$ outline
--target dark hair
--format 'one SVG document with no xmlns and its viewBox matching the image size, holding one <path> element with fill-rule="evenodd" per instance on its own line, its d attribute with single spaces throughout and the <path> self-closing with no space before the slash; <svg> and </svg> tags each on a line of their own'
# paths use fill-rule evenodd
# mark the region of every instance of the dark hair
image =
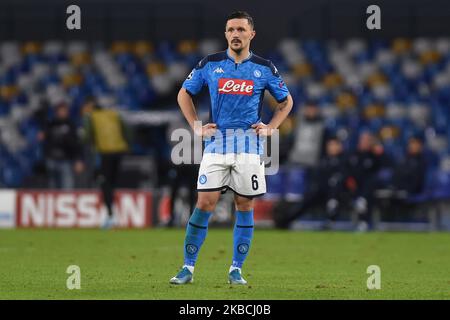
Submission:
<svg viewBox="0 0 450 320">
<path fill-rule="evenodd" d="M 339 138 L 336 133 L 329 133 L 327 137 L 326 138 L 326 143 L 333 142 L 335 142 L 342 143 L 342 142 Z"/>
<path fill-rule="evenodd" d="M 232 19 L 247 19 L 249 24 L 249 26 L 250 24 L 253 30 L 254 28 L 254 22 L 252 17 L 247 12 L 243 11 L 235 11 L 228 15 L 226 22 L 227 22 Z"/>
<path fill-rule="evenodd" d="M 414 133 L 414 134 L 410 136 L 408 140 L 409 140 L 409 142 L 413 141 L 414 140 L 421 143 L 422 145 L 425 141 L 425 138 L 423 134 L 419 133 Z"/>
<path fill-rule="evenodd" d="M 315 99 L 308 99 L 304 104 L 305 107 L 311 106 L 318 107 L 318 101 Z"/>
<path fill-rule="evenodd" d="M 57 110 L 63 108 L 69 108 L 69 106 L 67 102 L 65 101 L 60 101 L 60 102 L 56 104 L 55 109 Z"/>
</svg>

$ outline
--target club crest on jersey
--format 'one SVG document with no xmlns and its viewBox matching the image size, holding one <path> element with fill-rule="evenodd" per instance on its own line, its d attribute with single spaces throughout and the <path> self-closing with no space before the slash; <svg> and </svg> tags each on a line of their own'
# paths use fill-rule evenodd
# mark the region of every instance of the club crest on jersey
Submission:
<svg viewBox="0 0 450 320">
<path fill-rule="evenodd" d="M 200 185 L 201 184 L 205 184 L 207 181 L 207 179 L 206 175 L 202 174 L 199 178 Z"/>
<path fill-rule="evenodd" d="M 261 76 L 262 75 L 260 70 L 254 70 L 254 75 L 256 78 L 260 78 Z"/>
<path fill-rule="evenodd" d="M 253 94 L 254 84 L 253 80 L 237 79 L 224 78 L 220 78 L 219 81 L 218 90 L 219 94 L 224 94 L 247 95 L 251 95 Z"/>
</svg>

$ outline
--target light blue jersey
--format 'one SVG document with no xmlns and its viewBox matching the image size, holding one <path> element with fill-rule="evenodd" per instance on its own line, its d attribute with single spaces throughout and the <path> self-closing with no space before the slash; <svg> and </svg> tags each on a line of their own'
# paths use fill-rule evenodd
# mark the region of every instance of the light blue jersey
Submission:
<svg viewBox="0 0 450 320">
<path fill-rule="evenodd" d="M 261 122 L 261 112 L 265 89 L 269 90 L 270 94 L 279 102 L 285 101 L 290 93 L 275 67 L 271 62 L 251 53 L 248 58 L 240 63 L 236 63 L 226 50 L 208 56 L 201 60 L 189 75 L 182 85 L 190 95 L 197 95 L 204 86 L 208 86 L 211 102 L 209 122 L 217 124 L 217 134 L 205 143 L 205 153 L 252 153 L 263 154 L 263 141 L 252 132 L 251 125 Z"/>
</svg>

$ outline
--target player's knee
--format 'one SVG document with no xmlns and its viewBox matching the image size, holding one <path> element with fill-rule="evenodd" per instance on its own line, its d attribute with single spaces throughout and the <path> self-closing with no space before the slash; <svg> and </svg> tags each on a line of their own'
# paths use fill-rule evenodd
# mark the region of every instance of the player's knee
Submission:
<svg viewBox="0 0 450 320">
<path fill-rule="evenodd" d="M 239 205 L 241 206 L 236 206 L 237 210 L 240 211 L 249 211 L 253 210 L 253 206 L 251 205 Z"/>
<path fill-rule="evenodd" d="M 207 198 L 199 198 L 197 202 L 197 208 L 198 208 L 203 211 L 207 211 L 209 212 L 214 210 L 216 205 L 217 201 Z"/>
<path fill-rule="evenodd" d="M 251 211 L 253 208 L 253 201 L 252 199 L 242 198 L 240 199 L 236 199 L 235 201 L 236 209 L 240 211 Z"/>
</svg>

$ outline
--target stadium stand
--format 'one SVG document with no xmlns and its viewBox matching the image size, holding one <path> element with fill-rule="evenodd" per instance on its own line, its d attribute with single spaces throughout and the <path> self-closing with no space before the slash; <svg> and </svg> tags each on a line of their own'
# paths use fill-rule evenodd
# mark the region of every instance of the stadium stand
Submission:
<svg viewBox="0 0 450 320">
<path fill-rule="evenodd" d="M 296 115 L 307 101 L 316 101 L 325 120 L 326 128 L 343 140 L 346 150 L 354 150 L 359 132 L 369 129 L 378 136 L 388 154 L 398 163 L 405 154 L 405 146 L 408 138 L 418 133 L 424 136 L 427 160 L 427 187 L 423 194 L 414 196 L 410 202 L 450 199 L 450 38 L 420 38 L 414 39 L 398 38 L 391 40 L 300 41 L 296 39 L 282 39 L 274 50 L 265 54 L 278 68 L 290 90 L 295 102 L 293 113 L 280 130 L 286 134 L 293 132 Z M 101 43 L 49 41 L 45 42 L 1 42 L 0 48 L 0 187 L 7 188 L 27 187 L 28 178 L 32 176 L 43 157 L 42 145 L 36 137 L 42 128 L 42 119 L 53 116 L 55 106 L 63 101 L 69 103 L 71 116 L 78 126 L 82 125 L 81 107 L 85 98 L 94 97 L 99 105 L 106 108 L 115 107 L 131 117 L 136 114 L 161 116 L 165 112 L 179 116 L 175 96 L 180 84 L 199 59 L 209 53 L 222 50 L 221 43 L 213 38 L 198 42 L 189 40 L 173 43 L 168 42 L 154 43 L 147 41 L 119 41 L 109 44 Z M 277 198 L 286 194 L 295 198 L 300 197 L 307 183 L 302 170 L 295 166 L 283 168 L 278 176 L 268 176 L 268 198 Z M 168 143 L 156 145 L 135 142 L 132 149 L 134 154 L 143 154 L 158 157 L 158 153 L 169 148 Z M 273 101 L 267 99 L 263 121 L 271 116 Z M 208 111 L 208 100 L 200 96 L 200 110 Z M 392 173 L 383 169 L 379 176 L 388 180 Z M 169 115 L 162 122 L 171 122 Z"/>
</svg>

